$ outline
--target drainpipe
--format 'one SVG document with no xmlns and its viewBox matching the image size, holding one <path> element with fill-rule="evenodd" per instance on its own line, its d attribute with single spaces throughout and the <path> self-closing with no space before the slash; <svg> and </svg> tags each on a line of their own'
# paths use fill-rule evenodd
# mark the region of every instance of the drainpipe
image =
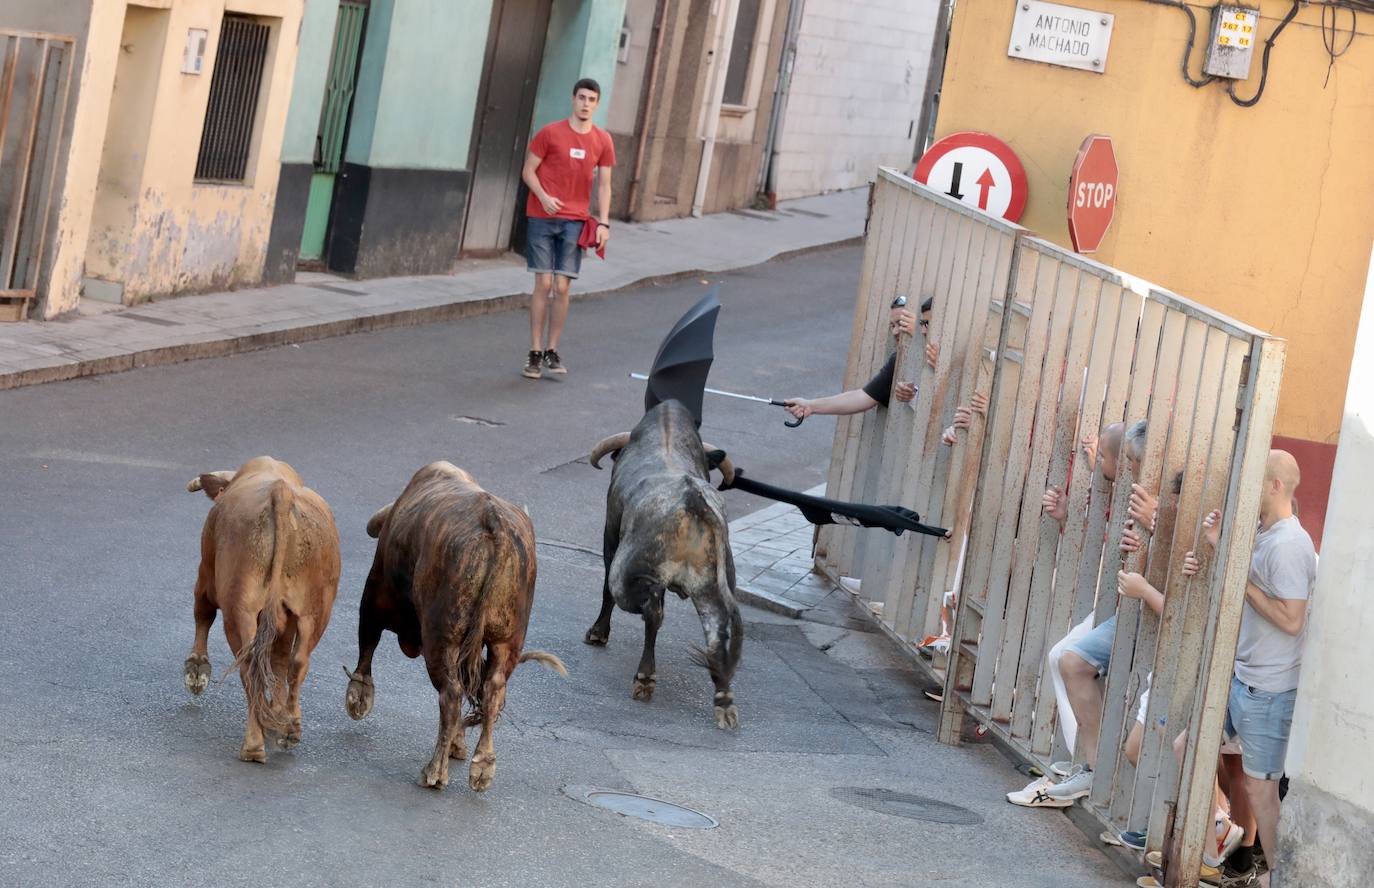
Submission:
<svg viewBox="0 0 1374 888">
<path fill-rule="evenodd" d="M 738 0 L 723 0 L 724 5 L 722 25 L 719 32 L 706 113 L 703 151 L 691 213 L 692 217 L 700 217 L 702 213 L 719 125 L 719 121 L 738 10 Z"/>
<path fill-rule="evenodd" d="M 946 63 L 954 0 L 940 0 L 934 31 L 925 88 L 925 92 L 915 135 L 914 160 L 919 160 L 929 145 L 935 131 Z"/>
<path fill-rule="evenodd" d="M 763 155 L 763 161 L 757 190 L 767 201 L 769 208 L 776 208 L 776 169 L 778 161 L 777 149 L 790 91 L 790 84 L 795 65 L 798 38 L 804 12 L 805 0 L 792 0 L 789 8 L 782 51 L 780 55 L 778 78 L 773 99 L 773 105 Z"/>
<path fill-rule="evenodd" d="M 633 176 L 629 187 L 627 203 L 627 215 L 632 221 L 636 216 L 636 203 L 642 184 L 642 173 L 649 131 L 654 110 L 659 76 L 660 62 L 666 28 L 666 0 L 658 0 L 655 16 L 655 38 L 648 61 L 649 77 L 645 95 L 633 169 Z"/>
</svg>

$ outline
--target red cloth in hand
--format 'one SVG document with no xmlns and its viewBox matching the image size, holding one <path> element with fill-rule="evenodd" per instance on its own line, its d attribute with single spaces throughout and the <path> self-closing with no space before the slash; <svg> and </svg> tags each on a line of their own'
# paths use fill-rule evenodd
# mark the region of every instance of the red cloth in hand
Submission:
<svg viewBox="0 0 1374 888">
<path fill-rule="evenodd" d="M 605 260 L 605 246 L 598 246 L 597 234 L 599 222 L 591 217 L 586 217 L 578 242 L 578 247 L 584 250 L 594 249 L 599 258 Z"/>
</svg>

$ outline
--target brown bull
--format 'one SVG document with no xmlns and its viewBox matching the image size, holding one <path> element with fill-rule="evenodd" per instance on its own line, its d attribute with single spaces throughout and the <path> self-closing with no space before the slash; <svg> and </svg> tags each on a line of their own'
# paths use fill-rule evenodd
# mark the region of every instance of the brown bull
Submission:
<svg viewBox="0 0 1374 888">
<path fill-rule="evenodd" d="M 280 746 L 291 747 L 301 739 L 300 691 L 308 669 L 310 656 L 328 625 L 340 575 L 339 539 L 332 513 L 323 499 L 304 485 L 298 474 L 286 463 L 264 456 L 246 462 L 238 471 L 205 473 L 187 483 L 188 492 L 203 490 L 214 503 L 204 523 L 194 609 L 196 628 L 193 648 L 184 665 L 186 688 L 197 696 L 206 689 L 211 673 L 207 649 L 208 634 L 218 611 L 223 610 L 225 637 L 236 658 L 248 704 L 248 717 L 240 757 L 244 761 L 266 762 L 264 731 L 278 732 Z"/>
<path fill-rule="evenodd" d="M 466 757 L 464 728 L 481 724 L 481 733 L 470 764 L 469 785 L 475 792 L 489 789 L 495 774 L 493 730 L 505 702 L 506 685 L 516 665 L 527 660 L 543 662 L 566 676 L 562 662 L 541 650 L 521 654 L 532 604 L 536 575 L 534 530 L 526 513 L 480 488 L 467 472 L 441 460 L 419 470 L 396 501 L 382 508 L 368 522 L 367 533 L 379 541 L 360 605 L 358 663 L 347 688 L 346 707 L 352 719 L 362 719 L 373 705 L 372 657 L 385 628 L 396 633 L 402 653 L 412 658 L 423 654 L 430 679 L 439 694 L 440 721 L 436 745 L 420 776 L 419 785 L 438 788 L 448 785 L 448 759 Z M 460 709 L 465 697 L 472 708 L 466 720 Z"/>
</svg>

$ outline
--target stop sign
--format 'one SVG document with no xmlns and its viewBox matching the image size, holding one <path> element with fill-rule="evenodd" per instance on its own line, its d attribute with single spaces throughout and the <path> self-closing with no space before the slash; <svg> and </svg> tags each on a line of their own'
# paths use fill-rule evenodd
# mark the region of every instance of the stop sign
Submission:
<svg viewBox="0 0 1374 888">
<path fill-rule="evenodd" d="M 1095 252 L 1100 244 L 1113 218 L 1117 195 L 1118 169 L 1111 138 L 1104 135 L 1090 135 L 1081 145 L 1074 163 L 1070 181 L 1068 205 L 1068 227 L 1074 249 L 1081 253 Z"/>
</svg>

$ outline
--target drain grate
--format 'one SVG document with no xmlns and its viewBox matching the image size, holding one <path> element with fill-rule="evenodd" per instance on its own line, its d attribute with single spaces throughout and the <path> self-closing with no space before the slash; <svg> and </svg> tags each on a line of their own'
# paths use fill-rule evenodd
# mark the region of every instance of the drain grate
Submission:
<svg viewBox="0 0 1374 888">
<path fill-rule="evenodd" d="M 599 789 L 586 792 L 582 799 L 588 804 L 608 810 L 618 814 L 672 827 L 698 829 L 713 829 L 719 825 L 714 818 L 693 809 L 662 800 L 632 793 Z"/>
<path fill-rule="evenodd" d="M 830 795 L 837 800 L 883 814 L 917 820 L 958 825 L 977 825 L 985 822 L 982 816 L 968 809 L 926 797 L 879 788 L 837 787 L 830 790 Z"/>
</svg>

